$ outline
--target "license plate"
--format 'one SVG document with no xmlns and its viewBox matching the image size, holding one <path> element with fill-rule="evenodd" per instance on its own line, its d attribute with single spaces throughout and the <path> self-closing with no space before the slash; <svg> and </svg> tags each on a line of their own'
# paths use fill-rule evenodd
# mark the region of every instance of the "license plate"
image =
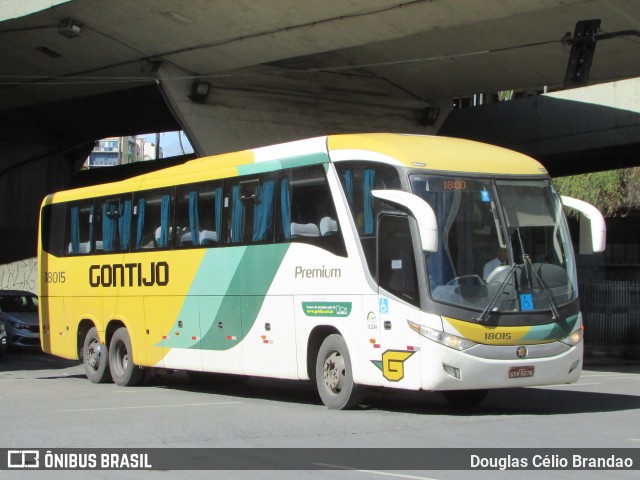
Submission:
<svg viewBox="0 0 640 480">
<path fill-rule="evenodd" d="M 509 378 L 523 378 L 535 376 L 534 375 L 535 366 L 521 366 L 519 367 L 511 367 L 508 372 Z"/>
</svg>

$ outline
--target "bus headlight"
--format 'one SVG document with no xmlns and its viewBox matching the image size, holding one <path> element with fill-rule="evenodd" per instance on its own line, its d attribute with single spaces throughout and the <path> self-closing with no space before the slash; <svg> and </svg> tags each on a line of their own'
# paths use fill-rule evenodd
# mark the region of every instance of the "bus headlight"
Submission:
<svg viewBox="0 0 640 480">
<path fill-rule="evenodd" d="M 581 329 L 573 332 L 568 336 L 560 340 L 561 342 L 571 346 L 574 346 L 581 342 L 583 337 Z"/>
<path fill-rule="evenodd" d="M 478 344 L 467 339 L 450 334 L 409 321 L 408 322 L 410 327 L 424 337 L 450 348 L 460 351 L 465 350 Z"/>
</svg>

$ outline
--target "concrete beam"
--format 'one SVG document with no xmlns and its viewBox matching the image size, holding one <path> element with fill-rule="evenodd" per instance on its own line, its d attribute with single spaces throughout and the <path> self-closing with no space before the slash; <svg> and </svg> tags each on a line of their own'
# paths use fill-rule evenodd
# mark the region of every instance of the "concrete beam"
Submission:
<svg viewBox="0 0 640 480">
<path fill-rule="evenodd" d="M 334 133 L 373 132 L 398 132 L 424 134 L 434 134 L 446 115 L 447 109 L 443 108 L 435 126 L 424 125 L 421 120 L 428 102 L 413 97 L 390 83 L 375 77 L 318 73 L 311 78 L 293 74 L 283 75 L 274 67 L 261 67 L 248 72 L 239 72 L 228 78 L 218 77 L 197 79 L 211 83 L 210 93 L 203 103 L 195 103 L 189 97 L 194 78 L 184 78 L 184 74 L 164 64 L 158 74 L 161 89 L 173 113 L 187 133 L 196 153 L 201 156 L 233 151 Z M 251 79 L 260 78 L 259 84 Z"/>
<path fill-rule="evenodd" d="M 552 175 L 563 175 L 640 165 L 640 82 L 640 78 L 598 85 L 453 111 L 449 116 L 439 133 L 444 135 L 468 138 L 508 147 L 530 155 L 542 161 Z"/>
</svg>

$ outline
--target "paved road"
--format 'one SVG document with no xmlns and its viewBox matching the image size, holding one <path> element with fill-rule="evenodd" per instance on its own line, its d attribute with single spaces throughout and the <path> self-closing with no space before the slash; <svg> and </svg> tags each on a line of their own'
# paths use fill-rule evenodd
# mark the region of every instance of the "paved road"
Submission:
<svg viewBox="0 0 640 480">
<path fill-rule="evenodd" d="M 86 380 L 81 365 L 37 352 L 8 353 L 0 362 L 0 447 L 5 448 L 150 448 L 269 447 L 490 448 L 585 448 L 589 447 L 640 448 L 640 365 L 609 365 L 585 370 L 578 384 L 540 388 L 510 389 L 491 392 L 483 404 L 473 408 L 452 408 L 437 394 L 413 393 L 402 394 L 376 393 L 368 395 L 364 408 L 344 412 L 330 411 L 323 406 L 311 385 L 298 382 L 252 379 L 242 385 L 213 385 L 193 382 L 182 373 L 159 375 L 148 386 L 125 388 L 112 384 L 95 385 Z M 339 471 L 236 472 L 233 478 L 311 478 L 332 479 L 403 478 L 474 479 L 515 478 L 637 478 L 638 471 L 579 472 L 557 471 L 548 473 L 531 471 L 506 472 L 414 471 Z M 104 471 L 90 472 L 90 478 L 229 478 L 228 472 L 172 472 L 155 470 L 123 473 Z M 87 478 L 87 472 L 17 472 L 0 472 L 1 478 Z M 335 464 L 332 458 L 326 458 L 326 464 Z"/>
</svg>

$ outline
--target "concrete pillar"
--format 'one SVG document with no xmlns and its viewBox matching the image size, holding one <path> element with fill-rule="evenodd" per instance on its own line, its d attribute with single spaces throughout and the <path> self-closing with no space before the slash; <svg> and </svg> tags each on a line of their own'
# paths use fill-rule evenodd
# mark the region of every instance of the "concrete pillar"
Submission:
<svg viewBox="0 0 640 480">
<path fill-rule="evenodd" d="M 52 137 L 48 132 L 32 127 L 10 132 L 5 128 L 0 136 L 0 235 L 2 239 L 0 243 L 0 264 L 36 256 L 38 219 L 41 200 L 49 193 L 67 187 L 72 177 L 78 170 L 93 146 L 93 141 L 74 146 L 67 144 L 61 139 Z"/>
</svg>

